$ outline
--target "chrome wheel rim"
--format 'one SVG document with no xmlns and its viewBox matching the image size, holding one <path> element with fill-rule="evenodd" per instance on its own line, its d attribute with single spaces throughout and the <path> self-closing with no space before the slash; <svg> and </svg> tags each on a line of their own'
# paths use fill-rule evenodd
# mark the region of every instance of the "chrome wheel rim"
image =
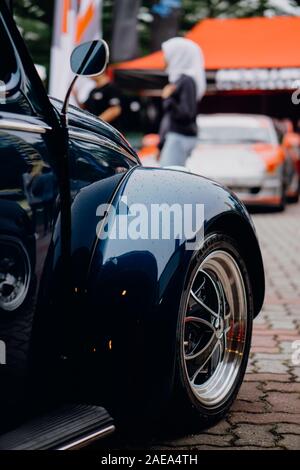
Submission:
<svg viewBox="0 0 300 470">
<path fill-rule="evenodd" d="M 182 353 L 184 358 L 184 369 L 191 389 L 199 402 L 206 408 L 214 408 L 219 406 L 227 400 L 231 393 L 237 380 L 244 352 L 247 329 L 247 301 L 243 277 L 239 267 L 234 259 L 227 251 L 217 250 L 209 254 L 201 263 L 192 281 L 186 305 L 183 329 Z"/>
<path fill-rule="evenodd" d="M 0 240 L 0 308 L 6 311 L 14 311 L 24 302 L 29 288 L 31 273 L 31 267 L 29 258 L 27 252 L 22 244 L 7 240 Z"/>
</svg>

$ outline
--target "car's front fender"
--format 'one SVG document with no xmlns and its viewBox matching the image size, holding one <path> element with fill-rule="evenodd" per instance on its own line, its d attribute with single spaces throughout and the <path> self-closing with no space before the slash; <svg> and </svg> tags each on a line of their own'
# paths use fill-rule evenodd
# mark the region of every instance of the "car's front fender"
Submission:
<svg viewBox="0 0 300 470">
<path fill-rule="evenodd" d="M 125 197 L 127 206 L 139 203 L 151 211 L 151 204 L 204 204 L 204 233 L 208 234 L 214 231 L 222 231 L 232 236 L 239 245 L 249 269 L 254 295 L 257 289 L 256 312 L 260 309 L 263 298 L 263 270 L 260 252 L 252 224 L 245 208 L 234 195 L 216 183 L 192 174 L 171 170 L 136 167 L 122 177 L 93 185 L 77 196 L 72 206 L 72 271 L 70 303 L 66 305 L 61 301 L 64 293 L 64 279 L 60 276 L 59 253 L 59 239 L 54 239 L 53 245 L 52 266 L 44 283 L 43 308 L 39 309 L 39 326 L 35 331 L 39 346 L 35 352 L 40 369 L 47 365 L 47 370 L 52 370 L 56 382 L 61 380 L 75 399 L 75 393 L 86 400 L 95 403 L 103 398 L 102 393 L 114 403 L 138 403 L 143 396 L 143 409 L 148 413 L 153 407 L 162 406 L 172 390 L 175 359 L 178 309 L 186 278 L 197 249 L 186 249 L 186 240 L 178 241 L 171 237 L 166 239 L 96 238 L 96 227 L 101 225 L 98 208 L 101 204 L 110 202 L 116 208 Z"/>
<path fill-rule="evenodd" d="M 171 237 L 163 240 L 150 238 L 133 240 L 128 237 L 123 240 L 109 237 L 96 243 L 86 283 L 87 294 L 88 316 L 91 327 L 89 339 L 90 350 L 100 351 L 108 366 L 106 370 L 110 393 L 121 385 L 124 391 L 130 389 L 130 399 L 137 403 L 141 396 L 151 398 L 149 402 L 142 405 L 147 409 L 158 402 L 158 397 L 169 396 L 172 384 L 175 360 L 177 319 L 180 300 L 189 268 L 197 249 L 186 250 L 186 241 L 180 242 Z M 264 294 L 264 279 L 262 261 L 252 222 L 243 204 L 231 193 L 216 183 L 192 174 L 172 170 L 137 167 L 122 182 L 112 202 L 116 208 L 124 197 L 129 208 L 133 204 L 144 204 L 150 214 L 150 204 L 204 204 L 204 235 L 221 229 L 236 240 L 242 251 L 249 269 L 254 291 L 260 285 L 258 295 L 255 302 L 256 312 L 260 310 Z"/>
</svg>

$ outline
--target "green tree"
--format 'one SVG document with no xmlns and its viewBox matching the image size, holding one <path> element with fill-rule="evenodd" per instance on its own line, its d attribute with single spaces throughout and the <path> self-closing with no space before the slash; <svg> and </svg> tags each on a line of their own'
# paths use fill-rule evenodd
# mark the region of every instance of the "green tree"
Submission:
<svg viewBox="0 0 300 470">
<path fill-rule="evenodd" d="M 49 62 L 49 53 L 51 45 L 52 17 L 53 19 L 53 2 L 48 0 L 40 0 L 36 1 L 32 0 L 14 0 L 13 4 L 14 8 L 14 16 L 17 24 L 35 62 L 45 66 L 48 68 Z"/>
<path fill-rule="evenodd" d="M 48 68 L 50 54 L 53 18 L 54 0 L 13 0 L 15 19 L 27 44 L 35 62 L 44 65 Z M 182 5 L 182 11 L 181 32 L 183 33 L 187 31 L 199 20 L 209 17 L 238 17 L 261 16 L 267 14 L 284 14 L 284 9 L 274 6 L 272 0 L 258 0 L 254 1 L 246 0 L 183 0 Z M 151 21 L 151 6 L 159 0 L 141 0 L 141 8 L 139 18 L 139 29 L 142 53 L 149 52 L 150 34 L 149 21 Z M 113 15 L 113 0 L 103 0 L 103 18 L 102 25 L 104 38 L 110 43 L 112 31 Z M 292 7 L 300 6 L 300 0 L 286 0 L 286 4 Z"/>
</svg>

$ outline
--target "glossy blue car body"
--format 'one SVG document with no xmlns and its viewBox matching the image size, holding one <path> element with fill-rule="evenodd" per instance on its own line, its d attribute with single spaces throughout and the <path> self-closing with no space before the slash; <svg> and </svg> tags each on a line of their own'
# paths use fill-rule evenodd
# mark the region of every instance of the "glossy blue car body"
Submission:
<svg viewBox="0 0 300 470">
<path fill-rule="evenodd" d="M 0 339 L 6 345 L 5 360 L 0 366 L 0 418 L 3 429 L 14 426 L 49 403 L 66 399 L 98 404 L 104 401 L 121 408 L 138 402 L 142 396 L 148 397 L 142 408 L 145 414 L 163 407 L 169 398 L 174 378 L 177 320 L 180 298 L 186 287 L 187 278 L 197 257 L 197 249 L 186 251 L 186 240 L 162 239 L 117 240 L 113 239 L 100 240 L 95 230 L 100 221 L 96 210 L 101 204 L 110 203 L 116 207 L 125 196 L 129 204 L 140 203 L 149 208 L 150 204 L 204 204 L 204 234 L 222 231 L 236 240 L 246 264 L 254 293 L 255 314 L 259 313 L 264 299 L 264 274 L 260 250 L 251 220 L 243 204 L 230 192 L 216 183 L 195 175 L 174 170 L 142 168 L 137 156 L 121 134 L 110 126 L 81 110 L 71 107 L 69 111 L 69 163 L 68 174 L 71 193 L 71 224 L 61 214 L 66 182 L 61 167 L 60 102 L 47 97 L 16 27 L 3 3 L 0 7 L 0 30 L 6 46 L 7 65 L 12 67 L 0 77 L 6 80 L 7 94 L 5 103 L 0 105 L 0 244 L 2 260 L 3 287 L 0 308 Z M 9 269 L 16 270 L 9 262 L 16 249 L 24 257 L 29 276 L 24 299 L 19 305 L 13 302 L 17 288 L 9 283 Z M 66 258 L 62 243 L 62 234 L 69 234 L 70 252 Z"/>
</svg>

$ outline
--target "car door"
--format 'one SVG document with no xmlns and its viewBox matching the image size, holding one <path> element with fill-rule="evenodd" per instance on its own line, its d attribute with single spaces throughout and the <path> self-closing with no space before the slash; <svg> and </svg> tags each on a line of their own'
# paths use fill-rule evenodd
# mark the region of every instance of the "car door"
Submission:
<svg viewBox="0 0 300 470">
<path fill-rule="evenodd" d="M 40 279 L 51 240 L 52 232 L 55 224 L 58 184 L 52 146 L 52 116 L 46 112 L 43 116 L 42 108 L 46 102 L 46 93 L 38 88 L 41 86 L 14 24 L 2 2 L 0 6 L 0 40 L 2 52 L 0 59 L 0 423 L 1 427 L 11 423 L 11 412 L 20 418 L 24 410 L 23 402 L 26 398 L 29 349 L 35 302 Z"/>
</svg>

